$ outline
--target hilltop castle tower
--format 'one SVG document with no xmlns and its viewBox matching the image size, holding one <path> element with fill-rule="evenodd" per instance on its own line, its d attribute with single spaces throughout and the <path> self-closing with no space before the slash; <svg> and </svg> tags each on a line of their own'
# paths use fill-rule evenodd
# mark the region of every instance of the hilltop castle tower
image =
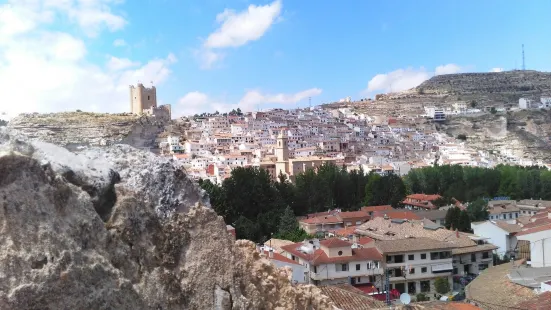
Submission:
<svg viewBox="0 0 551 310">
<path fill-rule="evenodd" d="M 143 114 L 154 116 L 161 119 L 170 120 L 171 118 L 171 105 L 166 105 L 157 106 L 157 102 L 156 89 L 154 85 L 150 88 L 146 88 L 141 82 L 136 85 L 138 86 L 130 85 L 130 97 L 131 113 L 140 115 Z"/>
<path fill-rule="evenodd" d="M 142 83 L 138 83 L 136 88 L 134 85 L 130 85 L 130 94 L 131 112 L 134 114 L 142 114 L 146 110 L 153 108 L 153 109 L 157 108 L 157 104 L 156 89 L 154 85 L 150 88 L 146 88 Z"/>
</svg>

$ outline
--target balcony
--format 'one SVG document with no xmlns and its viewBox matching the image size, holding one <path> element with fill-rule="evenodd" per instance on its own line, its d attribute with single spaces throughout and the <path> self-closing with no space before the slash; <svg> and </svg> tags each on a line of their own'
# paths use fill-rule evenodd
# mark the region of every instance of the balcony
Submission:
<svg viewBox="0 0 551 310">
<path fill-rule="evenodd" d="M 328 270 L 324 268 L 323 270 L 320 270 L 316 273 L 310 271 L 309 275 L 311 279 L 316 280 L 320 280 L 335 279 L 353 277 L 365 277 L 372 276 L 383 275 L 383 270 L 380 268 L 371 269 L 367 270 L 366 269 L 355 271 L 357 270 L 340 271 Z"/>
</svg>

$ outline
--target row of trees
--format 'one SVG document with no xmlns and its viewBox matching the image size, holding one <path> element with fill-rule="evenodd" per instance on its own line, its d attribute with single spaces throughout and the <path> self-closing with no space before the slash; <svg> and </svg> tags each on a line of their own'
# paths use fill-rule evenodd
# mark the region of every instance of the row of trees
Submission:
<svg viewBox="0 0 551 310">
<path fill-rule="evenodd" d="M 453 197 L 461 201 L 473 201 L 479 198 L 487 197 L 506 196 L 512 199 L 551 199 L 551 171 L 538 167 L 525 167 L 500 165 L 492 169 L 487 168 L 454 166 L 444 165 L 411 170 L 405 178 L 406 186 L 414 193 L 439 194 L 448 197 Z"/>
<path fill-rule="evenodd" d="M 403 178 L 393 174 L 382 176 L 375 174 L 367 174 L 360 170 L 349 172 L 343 167 L 339 167 L 332 164 L 324 164 L 315 171 L 311 169 L 297 175 L 294 183 L 289 182 L 284 175 L 280 174 L 278 182 L 273 181 L 267 171 L 251 167 L 234 169 L 229 177 L 220 186 L 207 181 L 200 181 L 201 187 L 209 193 L 213 208 L 230 224 L 236 228 L 238 237 L 260 242 L 275 236 L 291 240 L 302 240 L 307 234 L 299 228 L 295 217 L 336 208 L 346 211 L 358 210 L 363 205 L 382 205 L 389 204 L 396 208 L 402 207 L 400 203 L 408 193 L 440 194 L 444 197 L 434 202 L 438 207 L 453 203 L 453 197 L 463 202 L 471 202 L 465 212 L 450 211 L 448 224 L 462 231 L 470 231 L 470 222 L 486 219 L 488 214 L 484 197 L 508 196 L 514 199 L 540 198 L 551 199 L 551 172 L 535 167 L 526 168 L 509 166 L 499 166 L 494 169 L 454 166 L 437 166 L 411 170 L 407 176 Z"/>
<path fill-rule="evenodd" d="M 298 228 L 295 216 L 301 216 L 330 209 L 338 208 L 344 211 L 359 210 L 362 205 L 391 204 L 397 207 L 406 194 L 406 186 L 400 177 L 392 175 L 382 177 L 375 174 L 365 174 L 362 170 L 349 172 L 344 167 L 338 167 L 333 164 L 326 164 L 321 166 L 315 171 L 310 169 L 296 176 L 295 182 L 291 183 L 284 175 L 280 174 L 278 182 L 272 181 L 267 171 L 251 167 L 234 169 L 229 177 L 220 186 L 208 181 L 200 181 L 201 187 L 207 191 L 210 197 L 211 204 L 218 214 L 222 215 L 227 223 L 234 225 L 238 238 L 244 238 L 258 242 L 262 242 L 273 236 L 285 236 L 284 239 L 293 240 L 304 238 L 306 234 Z"/>
</svg>

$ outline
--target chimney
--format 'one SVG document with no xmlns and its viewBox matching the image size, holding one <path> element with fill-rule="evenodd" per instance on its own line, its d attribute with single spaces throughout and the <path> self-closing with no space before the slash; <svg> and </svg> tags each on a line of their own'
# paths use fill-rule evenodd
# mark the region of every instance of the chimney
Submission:
<svg viewBox="0 0 551 310">
<path fill-rule="evenodd" d="M 274 253 L 273 254 L 273 250 L 274 249 L 270 248 L 269 253 L 269 258 L 272 259 L 273 259 Z"/>
</svg>

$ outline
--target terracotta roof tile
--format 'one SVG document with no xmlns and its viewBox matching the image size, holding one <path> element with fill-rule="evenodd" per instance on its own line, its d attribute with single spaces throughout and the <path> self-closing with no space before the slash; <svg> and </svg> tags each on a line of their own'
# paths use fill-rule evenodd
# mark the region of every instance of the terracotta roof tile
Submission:
<svg viewBox="0 0 551 310">
<path fill-rule="evenodd" d="M 374 261 L 378 261 L 382 260 L 382 254 L 375 248 L 357 248 L 351 250 L 352 254 L 351 256 L 341 256 L 329 257 L 323 250 L 319 249 L 314 252 L 314 256 L 311 262 L 313 265 L 317 265 L 331 263 L 364 261 L 369 260 Z"/>
<path fill-rule="evenodd" d="M 502 310 L 508 307 L 512 307 L 520 303 L 534 298 L 537 294 L 531 289 L 511 282 L 508 275 L 511 268 L 511 264 L 502 264 L 497 266 L 491 267 L 485 270 L 470 283 L 466 286 L 466 295 L 467 299 L 472 300 L 485 309 L 496 310 Z M 518 309 L 524 309 L 520 307 Z"/>
<path fill-rule="evenodd" d="M 551 224 L 548 224 L 528 229 L 517 233 L 516 234 L 517 237 L 543 231 L 550 230 L 551 230 Z"/>
<path fill-rule="evenodd" d="M 407 196 L 406 195 L 406 199 L 414 199 L 424 201 L 432 201 L 441 198 L 441 196 L 440 195 L 436 195 L 418 194 L 412 194 Z"/>
<path fill-rule="evenodd" d="M 454 245 L 450 243 L 427 238 L 409 238 L 405 239 L 390 240 L 380 241 L 376 241 L 376 246 L 383 254 L 412 251 L 432 250 L 439 249 L 450 249 L 454 247 Z"/>
<path fill-rule="evenodd" d="M 311 218 L 305 219 L 303 219 L 299 222 L 302 222 L 310 224 L 323 224 L 336 223 L 340 223 L 343 221 L 342 220 L 332 215 L 329 215 L 325 216 L 319 216 Z"/>
<path fill-rule="evenodd" d="M 268 251 L 264 251 L 264 255 L 265 254 L 267 259 L 274 260 L 290 264 L 300 265 L 299 263 L 288 258 L 276 252 L 273 253 L 273 258 L 269 258 L 269 253 Z"/>
<path fill-rule="evenodd" d="M 527 310 L 547 310 L 551 308 L 551 291 L 547 291 L 529 300 L 522 302 L 516 306 L 519 308 Z"/>
<path fill-rule="evenodd" d="M 393 210 L 393 209 L 391 205 L 381 205 L 377 206 L 365 206 L 360 209 L 365 212 L 382 211 L 386 211 Z"/>
<path fill-rule="evenodd" d="M 504 221 L 497 221 L 496 220 L 495 225 L 509 233 L 516 233 L 521 231 L 522 229 L 523 228 L 518 225 L 514 224 L 510 224 Z"/>
<path fill-rule="evenodd" d="M 340 212 L 336 214 L 336 216 L 343 219 L 343 220 L 347 219 L 358 218 L 366 217 L 369 218 L 369 214 L 367 212 L 363 211 L 349 211 L 347 212 Z"/>
<path fill-rule="evenodd" d="M 334 237 L 334 238 L 325 239 L 320 241 L 320 245 L 329 248 L 348 247 L 350 247 L 352 244 L 339 238 Z"/>
<path fill-rule="evenodd" d="M 385 303 L 377 300 L 364 293 L 360 290 L 348 284 L 344 284 L 340 285 L 322 286 L 319 287 L 324 295 L 328 296 L 339 309 L 346 310 L 367 310 L 376 308 L 381 307 L 385 307 Z"/>
<path fill-rule="evenodd" d="M 372 214 L 372 218 L 379 217 L 384 217 L 386 213 L 388 218 L 393 219 L 415 220 L 419 220 L 422 218 L 418 216 L 418 215 L 411 211 L 408 211 L 398 210 L 395 209 L 391 211 L 376 211 Z"/>
</svg>

